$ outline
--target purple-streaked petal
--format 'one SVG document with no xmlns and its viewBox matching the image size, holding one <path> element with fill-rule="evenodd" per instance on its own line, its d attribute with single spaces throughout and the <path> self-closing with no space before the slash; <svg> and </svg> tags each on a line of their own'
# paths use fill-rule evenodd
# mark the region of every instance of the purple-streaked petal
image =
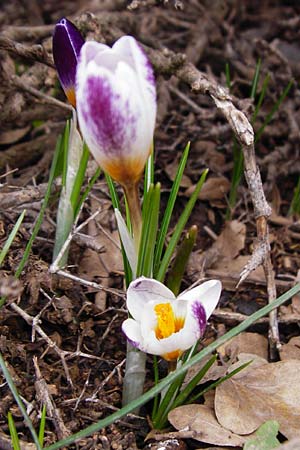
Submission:
<svg viewBox="0 0 300 450">
<path fill-rule="evenodd" d="M 139 44 L 132 36 L 123 36 L 114 44 L 113 49 L 114 51 L 118 52 L 131 67 L 133 67 L 138 79 L 140 90 L 143 96 L 149 123 L 149 127 L 153 133 L 155 124 L 156 110 L 157 106 L 156 99 L 156 92 L 154 72 L 148 58 Z"/>
<path fill-rule="evenodd" d="M 203 306 L 205 310 L 206 316 L 206 320 L 208 319 L 216 307 L 218 303 L 220 297 L 221 291 L 222 286 L 220 280 L 210 280 L 198 286 L 179 295 L 178 299 L 183 299 L 192 302 L 196 300 L 200 302 Z"/>
<path fill-rule="evenodd" d="M 135 75 L 132 69 L 124 63 L 118 63 L 119 72 L 122 69 L 122 76 L 117 76 L 104 67 L 100 67 L 92 60 L 86 67 L 79 62 L 77 73 L 77 89 L 76 93 L 78 114 L 81 131 L 94 157 L 100 166 L 116 180 L 123 184 L 136 182 L 140 177 L 151 149 L 152 137 L 150 137 L 141 99 L 138 92 L 134 88 Z M 81 50 L 84 56 L 85 50 L 85 44 Z"/>
<path fill-rule="evenodd" d="M 124 321 L 122 325 L 122 330 L 126 337 L 129 342 L 135 347 L 141 349 L 142 343 L 141 329 L 139 323 L 134 320 L 130 318 Z"/>
<path fill-rule="evenodd" d="M 53 36 L 53 55 L 55 64 L 61 84 L 67 96 L 70 103 L 75 107 L 76 103 L 75 96 L 75 84 L 77 64 L 81 48 L 85 42 L 81 34 L 75 25 L 67 19 L 63 18 L 56 24 Z"/>
<path fill-rule="evenodd" d="M 153 72 L 148 60 L 133 37 L 122 37 L 112 48 L 93 42 L 87 42 L 82 47 L 77 71 L 76 86 L 76 95 L 79 121 L 82 133 L 93 155 L 100 166 L 116 180 L 124 185 L 137 182 L 141 176 L 146 161 L 152 149 L 152 145 L 156 111 L 156 95 Z"/>
<path fill-rule="evenodd" d="M 159 303 L 164 303 L 167 301 L 172 301 L 175 297 L 173 292 L 164 285 L 158 281 L 150 278 L 140 277 L 130 283 L 127 292 L 127 307 L 130 313 L 136 321 L 141 321 L 144 310 L 148 302 Z"/>
</svg>

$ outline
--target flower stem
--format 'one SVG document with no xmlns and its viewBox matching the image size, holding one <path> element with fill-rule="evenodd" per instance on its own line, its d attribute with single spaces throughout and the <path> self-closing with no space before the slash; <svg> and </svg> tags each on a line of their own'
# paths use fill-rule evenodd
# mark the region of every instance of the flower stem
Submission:
<svg viewBox="0 0 300 450">
<path fill-rule="evenodd" d="M 141 235 L 142 225 L 142 219 L 140 201 L 138 191 L 138 183 L 133 184 L 127 184 L 123 186 L 129 210 L 131 223 L 132 224 L 133 234 L 137 255 L 138 254 Z"/>
</svg>

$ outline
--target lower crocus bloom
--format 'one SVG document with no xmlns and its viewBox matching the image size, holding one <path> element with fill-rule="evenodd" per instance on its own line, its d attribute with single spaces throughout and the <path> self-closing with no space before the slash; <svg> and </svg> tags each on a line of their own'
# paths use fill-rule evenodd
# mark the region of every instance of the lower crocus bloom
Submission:
<svg viewBox="0 0 300 450">
<path fill-rule="evenodd" d="M 85 43 L 81 50 L 76 79 L 76 97 L 79 123 L 82 134 L 91 152 L 98 163 L 110 176 L 124 186 L 134 185 L 139 181 L 148 157 L 151 152 L 156 113 L 156 93 L 154 77 L 152 68 L 145 54 L 135 39 L 130 36 L 123 36 L 111 48 L 103 44 L 91 41 Z"/>
<path fill-rule="evenodd" d="M 141 277 L 131 283 L 127 291 L 127 306 L 131 317 L 123 322 L 122 329 L 130 343 L 144 352 L 160 356 L 169 361 L 175 360 L 186 350 L 193 346 L 204 333 L 207 320 L 212 313 L 218 303 L 221 291 L 221 282 L 217 280 L 210 280 L 201 285 L 181 294 L 176 298 L 172 292 L 163 284 L 153 279 Z"/>
</svg>

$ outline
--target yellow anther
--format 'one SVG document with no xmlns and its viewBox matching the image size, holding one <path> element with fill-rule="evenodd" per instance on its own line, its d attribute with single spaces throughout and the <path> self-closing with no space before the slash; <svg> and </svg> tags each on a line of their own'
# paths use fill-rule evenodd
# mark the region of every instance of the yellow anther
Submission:
<svg viewBox="0 0 300 450">
<path fill-rule="evenodd" d="M 156 337 L 159 339 L 167 338 L 172 334 L 177 332 L 184 327 L 184 317 L 176 317 L 174 313 L 173 309 L 170 303 L 163 303 L 161 304 L 157 304 L 154 308 L 157 318 L 157 325 L 155 331 Z"/>
</svg>

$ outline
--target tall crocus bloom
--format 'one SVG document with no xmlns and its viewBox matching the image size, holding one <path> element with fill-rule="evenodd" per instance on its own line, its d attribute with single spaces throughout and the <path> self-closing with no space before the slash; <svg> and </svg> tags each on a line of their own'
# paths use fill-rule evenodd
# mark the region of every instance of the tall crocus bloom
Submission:
<svg viewBox="0 0 300 450">
<path fill-rule="evenodd" d="M 76 105 L 75 89 L 76 71 L 80 51 L 85 41 L 76 26 L 66 18 L 63 18 L 56 24 L 53 36 L 53 55 L 55 64 L 61 84 L 70 104 L 75 107 Z"/>
<path fill-rule="evenodd" d="M 130 36 L 123 36 L 111 48 L 103 44 L 91 41 L 85 43 L 82 47 L 77 72 L 76 92 L 78 116 L 81 132 L 90 150 L 100 167 L 125 188 L 136 185 L 140 178 L 147 159 L 151 151 L 156 115 L 156 93 L 154 77 L 152 68 L 145 54 L 135 39 Z"/>
<path fill-rule="evenodd" d="M 221 291 L 221 283 L 217 280 L 210 280 L 201 285 L 181 294 L 176 298 L 172 292 L 163 284 L 153 279 L 141 277 L 131 283 L 127 291 L 127 307 L 132 317 L 124 321 L 122 327 L 124 333 L 131 344 L 144 352 L 160 356 L 169 361 L 174 361 L 186 350 L 193 346 L 203 334 L 208 319 L 218 303 Z"/>
</svg>

